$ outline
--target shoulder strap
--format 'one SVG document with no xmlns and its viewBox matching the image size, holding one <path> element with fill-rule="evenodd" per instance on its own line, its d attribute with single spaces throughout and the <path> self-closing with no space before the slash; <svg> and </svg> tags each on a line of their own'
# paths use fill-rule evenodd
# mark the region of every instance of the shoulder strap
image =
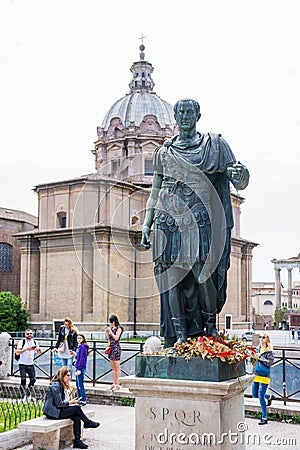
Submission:
<svg viewBox="0 0 300 450">
<path fill-rule="evenodd" d="M 22 346 L 21 348 L 22 350 L 25 344 L 25 339 L 24 337 L 22 341 Z M 33 339 L 35 345 L 36 345 L 36 341 L 37 340 Z"/>
</svg>

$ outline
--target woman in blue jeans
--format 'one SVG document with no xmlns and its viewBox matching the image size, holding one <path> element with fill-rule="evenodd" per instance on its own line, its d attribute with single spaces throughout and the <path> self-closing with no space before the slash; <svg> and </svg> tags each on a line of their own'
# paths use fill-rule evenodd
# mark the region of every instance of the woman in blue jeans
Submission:
<svg viewBox="0 0 300 450">
<path fill-rule="evenodd" d="M 77 336 L 78 348 L 75 365 L 76 371 L 75 373 L 76 377 L 76 383 L 77 393 L 78 397 L 81 397 L 81 404 L 84 405 L 86 404 L 86 394 L 84 386 L 84 377 L 86 370 L 89 347 L 88 347 L 85 336 L 82 334 L 78 334 Z"/>
<path fill-rule="evenodd" d="M 58 356 L 61 360 L 61 366 L 68 366 L 70 371 L 71 377 L 71 381 L 72 379 L 73 359 L 76 354 L 77 346 L 77 329 L 74 325 L 72 321 L 68 316 L 64 320 L 64 324 L 60 328 L 57 341 L 53 352 L 58 352 Z"/>
<path fill-rule="evenodd" d="M 259 425 L 263 425 L 267 424 L 267 406 L 270 406 L 272 401 L 273 396 L 269 394 L 266 394 L 267 389 L 270 382 L 270 376 L 263 376 L 256 374 L 252 387 L 252 396 L 255 398 L 259 398 L 260 403 L 262 412 L 262 416 Z M 269 336 L 267 333 L 263 333 L 260 337 L 260 341 L 258 349 L 258 352 L 253 353 L 252 355 L 257 361 L 261 361 L 266 367 L 271 367 L 274 361 L 274 355 L 271 341 Z"/>
</svg>

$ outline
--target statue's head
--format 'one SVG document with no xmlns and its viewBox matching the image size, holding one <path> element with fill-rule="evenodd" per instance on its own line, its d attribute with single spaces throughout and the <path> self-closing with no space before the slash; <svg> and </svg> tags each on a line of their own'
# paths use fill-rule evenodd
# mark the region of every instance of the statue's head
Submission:
<svg viewBox="0 0 300 450">
<path fill-rule="evenodd" d="M 182 99 L 177 101 L 174 107 L 174 116 L 178 126 L 179 131 L 189 132 L 196 129 L 196 124 L 200 117 L 201 116 L 200 111 L 200 106 L 198 102 L 194 100 L 190 99 Z"/>
<path fill-rule="evenodd" d="M 194 109 L 196 113 L 197 121 L 198 121 L 201 115 L 200 112 L 200 104 L 195 100 L 187 98 L 184 98 L 177 101 L 174 106 L 174 111 L 175 119 L 181 105 L 184 104 L 189 104 Z"/>
</svg>

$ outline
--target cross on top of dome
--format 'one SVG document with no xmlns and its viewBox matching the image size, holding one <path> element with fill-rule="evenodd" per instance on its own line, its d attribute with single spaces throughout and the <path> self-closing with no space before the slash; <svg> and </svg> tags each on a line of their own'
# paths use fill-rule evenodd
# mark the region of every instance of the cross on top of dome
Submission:
<svg viewBox="0 0 300 450">
<path fill-rule="evenodd" d="M 144 43 L 144 39 L 147 37 L 143 35 L 143 32 L 140 38 L 139 38 L 142 42 L 142 43 L 139 47 L 139 48 L 141 51 L 140 56 L 140 60 L 144 60 L 145 55 L 144 52 L 145 48 Z"/>
<path fill-rule="evenodd" d="M 145 47 L 143 43 L 145 37 L 142 33 L 142 36 L 138 39 L 142 39 L 142 43 L 139 47 L 140 53 L 140 59 L 138 62 L 134 62 L 130 70 L 133 74 L 133 77 L 129 85 L 131 92 L 152 92 L 155 85 L 154 81 L 152 80 L 151 75 L 154 69 L 151 63 L 145 60 L 145 52 L 144 54 Z"/>
</svg>

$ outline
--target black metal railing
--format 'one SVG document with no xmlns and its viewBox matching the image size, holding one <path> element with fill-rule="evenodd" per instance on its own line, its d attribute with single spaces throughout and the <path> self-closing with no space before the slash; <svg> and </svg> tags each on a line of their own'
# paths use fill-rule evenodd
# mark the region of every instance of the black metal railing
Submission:
<svg viewBox="0 0 300 450">
<path fill-rule="evenodd" d="M 112 383 L 112 369 L 108 357 L 104 352 L 107 345 L 107 341 L 95 340 L 87 340 L 89 347 L 89 352 L 87 368 L 85 376 L 85 381 L 92 383 L 94 387 L 98 383 Z M 51 379 L 59 367 L 55 364 L 52 351 L 55 347 L 57 339 L 38 338 L 38 342 L 43 354 L 35 356 L 34 361 L 36 372 L 36 378 Z M 121 341 L 122 353 L 120 365 L 122 374 L 126 376 L 135 374 L 134 360 L 136 355 L 143 351 L 144 342 Z M 11 376 L 19 376 L 19 369 L 18 362 L 14 359 L 16 345 L 20 338 L 11 338 L 11 349 L 12 353 L 10 373 Z"/>
</svg>

